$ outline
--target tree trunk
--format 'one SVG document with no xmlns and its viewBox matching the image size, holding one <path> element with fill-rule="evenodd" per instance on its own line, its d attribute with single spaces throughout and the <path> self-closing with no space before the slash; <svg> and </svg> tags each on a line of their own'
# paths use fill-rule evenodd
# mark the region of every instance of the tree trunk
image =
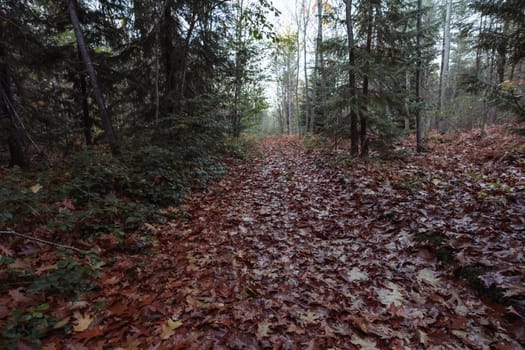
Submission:
<svg viewBox="0 0 525 350">
<path fill-rule="evenodd" d="M 13 96 L 11 88 L 11 79 L 4 47 L 0 45 L 0 99 L 1 103 L 0 116 L 0 125 L 6 126 L 7 132 L 7 140 L 10 156 L 9 166 L 19 166 L 24 169 L 30 165 L 24 147 L 24 142 L 23 133 L 19 125 L 13 103 Z"/>
<path fill-rule="evenodd" d="M 83 36 L 78 16 L 76 4 L 76 0 L 68 0 L 68 8 L 70 17 L 74 30 L 77 41 L 78 47 L 80 51 L 93 89 L 93 93 L 98 106 L 105 135 L 111 149 L 112 155 L 118 155 L 120 152 L 119 147 L 107 109 L 102 91 L 98 83 L 98 80 L 96 76 L 96 72 Z"/>
<path fill-rule="evenodd" d="M 421 112 L 421 77 L 422 65 L 421 42 L 421 22 L 422 0 L 417 0 L 417 24 L 416 29 L 417 33 L 416 38 L 416 52 L 417 60 L 415 88 L 416 92 L 416 151 L 421 152 L 424 150 L 422 140 Z"/>
<path fill-rule="evenodd" d="M 309 82 L 307 62 L 307 29 L 309 21 L 309 10 L 305 3 L 305 0 L 303 0 L 301 8 L 302 13 L 303 25 L 303 42 L 304 72 L 305 88 L 304 86 L 305 92 L 305 104 L 306 108 L 305 110 L 306 116 L 305 131 L 308 132 L 309 121 L 311 117 L 311 103 L 309 93 Z"/>
<path fill-rule="evenodd" d="M 82 119 L 85 141 L 88 146 L 92 145 L 92 134 L 91 130 L 92 126 L 92 121 L 89 114 L 88 93 L 86 81 L 86 77 L 83 71 L 79 73 L 80 93 L 80 97 L 82 108 Z M 79 49 L 78 53 L 81 60 L 82 56 Z"/>
<path fill-rule="evenodd" d="M 314 66 L 315 70 L 315 75 L 314 94 L 315 102 L 314 111 L 311 116 L 310 121 L 310 131 L 315 133 L 315 126 L 317 114 L 322 114 L 317 112 L 321 110 L 320 105 L 323 101 L 322 100 L 322 86 L 324 78 L 323 75 L 323 56 L 322 52 L 323 32 L 323 7 L 322 0 L 317 0 L 317 7 L 318 25 L 316 43 L 315 62 Z"/>
<path fill-rule="evenodd" d="M 439 102 L 438 106 L 440 111 L 443 111 L 445 105 L 446 95 L 446 91 L 448 84 L 448 78 L 449 64 L 451 35 L 450 32 L 450 22 L 451 14 L 452 0 L 446 0 L 446 12 L 443 33 L 443 37 L 442 56 L 440 74 L 439 97 Z"/>
<path fill-rule="evenodd" d="M 356 79 L 354 70 L 355 66 L 354 41 L 353 32 L 352 7 L 352 0 L 346 0 L 346 16 L 347 38 L 348 44 L 349 66 L 349 72 L 348 70 L 349 78 L 350 105 L 351 149 L 351 155 L 359 155 L 359 144 L 358 121 L 358 117 L 356 109 L 357 99 Z"/>
<path fill-rule="evenodd" d="M 367 122 L 368 116 L 369 90 L 369 81 L 370 65 L 369 63 L 370 59 L 372 42 L 373 16 L 373 11 L 372 4 L 368 2 L 367 24 L 367 28 L 366 51 L 368 56 L 366 61 L 364 70 L 365 74 L 363 80 L 363 113 L 361 116 L 360 140 L 361 152 L 361 157 L 365 157 L 368 156 Z"/>
<path fill-rule="evenodd" d="M 236 31 L 235 38 L 236 42 L 235 55 L 235 74 L 234 97 L 233 106 L 236 125 L 235 123 L 234 128 L 234 137 L 240 136 L 240 131 L 237 131 L 237 123 L 240 118 L 239 103 L 240 105 L 240 97 L 242 86 L 242 81 L 243 69 L 242 65 L 244 64 L 243 51 L 243 28 L 244 8 L 244 4 L 243 0 L 238 1 L 239 11 L 239 16 L 237 20 L 236 27 Z"/>
</svg>

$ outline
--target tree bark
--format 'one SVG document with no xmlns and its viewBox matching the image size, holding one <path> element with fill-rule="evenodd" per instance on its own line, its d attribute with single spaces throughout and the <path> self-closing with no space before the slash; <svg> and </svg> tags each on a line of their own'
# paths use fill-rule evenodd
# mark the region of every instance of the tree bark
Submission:
<svg viewBox="0 0 525 350">
<path fill-rule="evenodd" d="M 352 0 L 346 0 L 346 16 L 347 38 L 348 44 L 349 66 L 348 76 L 349 80 L 350 104 L 350 108 L 351 148 L 350 153 L 355 156 L 359 154 L 359 144 L 358 121 L 358 117 L 356 109 L 357 107 L 357 96 L 356 81 L 354 69 L 355 65 L 354 42 L 352 12 Z"/>
<path fill-rule="evenodd" d="M 314 106 L 314 111 L 311 115 L 310 122 L 310 131 L 315 133 L 316 114 L 318 114 L 317 112 L 321 110 L 320 105 L 323 101 L 322 102 L 323 96 L 322 87 L 324 78 L 323 73 L 323 59 L 322 48 L 321 48 L 323 40 L 323 7 L 322 0 L 317 0 L 317 8 L 318 24 L 316 41 L 315 64 L 314 63 L 315 72 L 314 97 L 316 106 Z"/>
<path fill-rule="evenodd" d="M 366 51 L 368 56 L 365 65 L 364 75 L 363 82 L 363 112 L 361 116 L 360 123 L 360 135 L 361 157 L 365 157 L 368 156 L 367 122 L 368 116 L 369 91 L 369 87 L 370 59 L 372 42 L 373 16 L 373 10 L 372 5 L 369 0 L 368 4 L 367 23 L 367 28 Z"/>
<path fill-rule="evenodd" d="M 451 14 L 452 0 L 446 0 L 446 10 L 444 26 L 443 33 L 443 37 L 442 56 L 440 74 L 439 97 L 439 110 L 442 112 L 445 104 L 446 94 L 446 89 L 448 85 L 449 58 L 450 54 L 450 45 L 451 39 L 450 28 Z"/>
<path fill-rule="evenodd" d="M 29 167 L 29 161 L 24 148 L 24 142 L 23 133 L 19 125 L 13 103 L 13 94 L 11 88 L 11 78 L 7 62 L 5 50 L 3 46 L 0 46 L 0 98 L 1 104 L 0 125 L 6 126 L 7 132 L 7 140 L 10 156 L 9 167 L 17 166 L 24 168 Z"/>
<path fill-rule="evenodd" d="M 78 47 L 80 51 L 93 89 L 93 93 L 98 106 L 105 135 L 110 147 L 112 154 L 116 155 L 120 154 L 119 147 L 107 109 L 102 91 L 99 85 L 94 66 L 92 61 L 83 35 L 78 16 L 76 4 L 76 0 L 68 0 L 68 9 L 70 17 L 74 30 L 77 41 Z"/>
<path fill-rule="evenodd" d="M 79 75 L 80 93 L 80 97 L 82 108 L 82 118 L 83 128 L 86 145 L 91 146 L 92 144 L 92 134 L 91 130 L 92 126 L 92 121 L 90 117 L 89 110 L 88 97 L 88 93 L 86 81 L 86 77 L 84 72 L 80 72 Z M 82 55 L 78 49 L 78 54 L 80 59 L 82 59 Z"/>
<path fill-rule="evenodd" d="M 424 149 L 422 139 L 421 111 L 421 78 L 422 64 L 421 41 L 421 22 L 422 0 L 417 0 L 417 19 L 416 32 L 417 30 L 416 39 L 416 49 L 417 63 L 415 83 L 416 97 L 416 152 L 423 152 Z"/>
<path fill-rule="evenodd" d="M 305 92 L 305 104 L 306 108 L 305 110 L 306 116 L 305 131 L 308 132 L 309 121 L 311 117 L 311 103 L 309 93 L 309 82 L 307 62 L 307 31 L 309 20 L 309 6 L 306 6 L 305 1 L 306 0 L 302 0 L 301 9 L 302 13 L 303 37 L 303 42 L 304 72 L 305 88 L 304 86 Z"/>
</svg>

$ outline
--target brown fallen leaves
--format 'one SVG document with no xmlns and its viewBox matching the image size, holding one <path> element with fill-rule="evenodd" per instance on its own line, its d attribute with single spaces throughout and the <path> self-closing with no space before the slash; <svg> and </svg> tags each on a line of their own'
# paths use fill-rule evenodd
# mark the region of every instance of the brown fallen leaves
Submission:
<svg viewBox="0 0 525 350">
<path fill-rule="evenodd" d="M 525 225 L 525 186 L 523 150 L 515 138 L 491 133 L 482 145 L 468 134 L 453 139 L 436 137 L 433 152 L 398 161 L 380 162 L 351 161 L 348 167 L 338 166 L 337 155 L 330 158 L 305 149 L 298 138 L 279 137 L 262 140 L 258 157 L 251 162 L 233 165 L 227 175 L 204 192 L 193 194 L 184 206 L 185 216 L 161 226 L 146 225 L 144 229 L 155 242 L 145 253 L 131 256 L 114 252 L 105 258 L 111 261 L 100 276 L 99 289 L 84 296 L 82 309 L 64 308 L 62 318 L 71 317 L 72 333 L 54 332 L 44 342 L 44 347 L 57 349 L 108 348 L 131 349 L 221 349 L 262 348 L 285 349 L 413 349 L 424 348 L 521 349 L 525 343 L 523 302 L 524 266 L 523 240 Z M 488 267 L 479 278 L 487 287 L 499 287 L 506 298 L 504 305 L 491 304 L 487 298 L 482 299 L 454 273 L 458 267 L 474 263 Z M 1 299 L 5 302 L 27 301 L 17 288 Z M 106 236 L 99 239 L 101 248 L 114 246 L 113 238 Z M 440 259 L 438 250 L 448 248 L 454 256 L 448 260 Z"/>
</svg>

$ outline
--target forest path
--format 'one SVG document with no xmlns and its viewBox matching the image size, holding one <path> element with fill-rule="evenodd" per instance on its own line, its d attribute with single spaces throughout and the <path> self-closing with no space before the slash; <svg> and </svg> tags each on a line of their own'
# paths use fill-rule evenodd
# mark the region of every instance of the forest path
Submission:
<svg viewBox="0 0 525 350">
<path fill-rule="evenodd" d="M 460 349 L 520 349 L 519 339 L 503 328 L 500 314 L 480 301 L 469 288 L 445 276 L 429 249 L 417 247 L 409 228 L 415 224 L 396 217 L 398 213 L 414 209 L 415 199 L 377 188 L 371 178 L 351 178 L 336 167 L 327 166 L 319 154 L 306 150 L 300 139 L 291 137 L 264 138 L 255 159 L 232 166 L 224 177 L 204 191 L 192 194 L 184 206 L 186 216 L 160 227 L 149 227 L 157 241 L 150 257 L 121 258 L 107 273 L 108 281 L 102 293 L 108 310 L 100 317 L 99 336 L 103 333 L 106 345 L 159 349 L 255 349 L 262 348 L 285 349 Z M 367 163 L 356 162 L 357 171 L 367 172 Z M 397 208 L 387 207 L 393 202 Z"/>
</svg>

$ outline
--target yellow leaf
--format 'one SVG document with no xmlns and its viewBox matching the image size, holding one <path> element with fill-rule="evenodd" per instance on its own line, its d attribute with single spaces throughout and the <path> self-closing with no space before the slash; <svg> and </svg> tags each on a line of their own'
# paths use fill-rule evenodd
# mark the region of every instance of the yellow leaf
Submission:
<svg viewBox="0 0 525 350">
<path fill-rule="evenodd" d="M 165 340 L 171 337 L 175 333 L 174 331 L 178 328 L 182 326 L 183 322 L 179 320 L 174 321 L 170 319 L 168 319 L 166 323 L 162 325 L 161 330 L 161 334 L 160 336 L 162 340 Z"/>
<path fill-rule="evenodd" d="M 77 323 L 73 328 L 75 332 L 81 332 L 89 328 L 89 327 L 93 320 L 93 318 L 88 315 L 83 315 L 79 312 L 75 312 L 73 316 L 77 321 Z"/>
<path fill-rule="evenodd" d="M 35 193 L 35 194 L 39 192 L 43 187 L 43 186 L 39 185 L 41 184 L 38 184 L 38 183 L 30 187 L 31 192 Z"/>
</svg>

